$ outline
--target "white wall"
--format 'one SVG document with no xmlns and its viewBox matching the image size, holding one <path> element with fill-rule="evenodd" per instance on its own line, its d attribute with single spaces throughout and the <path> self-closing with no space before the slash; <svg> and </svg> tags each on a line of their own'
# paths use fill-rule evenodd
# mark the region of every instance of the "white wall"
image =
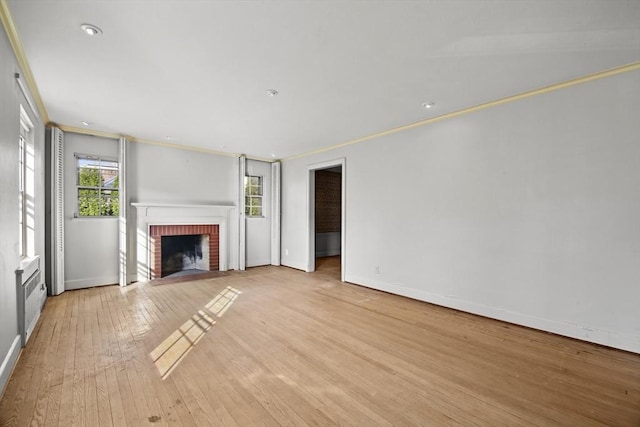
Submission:
<svg viewBox="0 0 640 427">
<path fill-rule="evenodd" d="M 129 159 L 129 194 L 131 202 L 149 203 L 200 204 L 210 204 L 237 205 L 238 197 L 238 161 L 236 157 L 218 155 L 134 142 L 130 144 Z M 227 258 L 229 269 L 237 269 L 238 233 L 238 212 L 236 207 L 229 212 L 230 221 L 227 246 L 228 250 Z M 135 210 L 132 209 L 129 219 L 130 228 L 129 265 L 130 279 L 135 280 L 137 253 L 135 243 L 136 232 Z"/>
<path fill-rule="evenodd" d="M 65 200 L 64 204 L 65 232 L 64 246 L 65 254 L 65 290 L 70 290 L 94 286 L 106 285 L 118 283 L 118 218 L 105 218 L 101 217 L 89 218 L 75 218 L 74 215 L 77 211 L 77 174 L 75 154 L 94 155 L 118 160 L 118 140 L 65 132 L 64 137 L 64 172 Z"/>
<path fill-rule="evenodd" d="M 283 163 L 282 244 L 282 264 L 303 270 L 307 264 L 307 165 L 346 156 L 346 281 L 610 346 L 640 352 L 640 120 L 640 73 L 636 71 L 587 83 L 435 123 L 366 142 Z"/>
<path fill-rule="evenodd" d="M 263 179 L 263 217 L 246 217 L 246 266 L 251 267 L 271 264 L 271 163 L 253 160 L 247 160 L 246 169 L 246 174 L 253 176 L 261 176 Z"/>
<path fill-rule="evenodd" d="M 218 155 L 147 144 L 132 142 L 130 148 L 130 195 L 133 201 L 143 202 L 147 201 L 173 203 L 177 202 L 198 204 L 224 202 L 236 202 L 237 196 L 236 186 L 238 165 L 235 157 Z"/>
<path fill-rule="evenodd" d="M 21 104 L 34 124 L 35 174 L 35 253 L 41 256 L 42 281 L 45 276 L 44 245 L 44 126 L 41 120 L 31 111 L 13 75 L 20 70 L 3 27 L 0 30 L 0 214 L 0 395 L 4 388 L 19 353 L 20 345 L 18 333 L 15 276 L 15 270 L 19 267 L 18 192 L 18 148 L 20 113 Z"/>
</svg>

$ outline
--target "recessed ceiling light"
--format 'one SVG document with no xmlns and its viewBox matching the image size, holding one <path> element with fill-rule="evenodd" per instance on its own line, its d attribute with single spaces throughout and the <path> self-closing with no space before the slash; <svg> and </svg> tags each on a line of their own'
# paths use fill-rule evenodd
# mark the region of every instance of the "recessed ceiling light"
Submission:
<svg viewBox="0 0 640 427">
<path fill-rule="evenodd" d="M 276 157 L 276 154 L 275 153 L 271 153 L 271 157 L 274 158 Z"/>
<path fill-rule="evenodd" d="M 436 106 L 434 102 L 424 102 L 423 104 L 422 102 L 422 107 L 426 109 L 430 109 Z"/>
<path fill-rule="evenodd" d="M 91 123 L 86 121 L 82 121 L 81 124 L 85 126 L 90 126 L 91 124 Z"/>
<path fill-rule="evenodd" d="M 98 27 L 94 25 L 90 24 L 82 24 L 80 28 L 88 35 L 90 36 L 94 36 L 102 34 L 102 30 Z"/>
<path fill-rule="evenodd" d="M 168 140 L 172 140 L 172 137 L 170 136 L 166 136 L 165 139 Z"/>
<path fill-rule="evenodd" d="M 268 89 L 267 91 L 266 89 L 266 93 L 269 97 L 273 97 L 277 95 L 278 95 L 278 91 L 274 89 Z"/>
</svg>

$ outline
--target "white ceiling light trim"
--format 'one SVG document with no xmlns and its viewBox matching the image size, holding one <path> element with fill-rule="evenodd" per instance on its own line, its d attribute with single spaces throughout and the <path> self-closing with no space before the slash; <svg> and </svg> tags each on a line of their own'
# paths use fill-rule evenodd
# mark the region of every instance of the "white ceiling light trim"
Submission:
<svg viewBox="0 0 640 427">
<path fill-rule="evenodd" d="M 85 23 L 80 26 L 83 32 L 89 36 L 94 36 L 101 35 L 103 32 L 100 28 L 92 24 Z"/>
</svg>

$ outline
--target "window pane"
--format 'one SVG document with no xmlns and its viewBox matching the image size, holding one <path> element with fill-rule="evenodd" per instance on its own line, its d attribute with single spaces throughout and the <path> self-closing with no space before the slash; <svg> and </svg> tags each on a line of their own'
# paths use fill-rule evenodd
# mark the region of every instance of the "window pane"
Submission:
<svg viewBox="0 0 640 427">
<path fill-rule="evenodd" d="M 19 191 L 24 191 L 25 185 L 24 181 L 25 171 L 25 139 L 21 136 L 19 138 Z"/>
<path fill-rule="evenodd" d="M 82 189 L 78 189 L 78 196 L 81 197 L 98 197 L 99 193 L 97 189 L 84 189 L 80 188 Z"/>
<path fill-rule="evenodd" d="M 104 216 L 118 216 L 119 207 L 117 201 L 114 203 L 114 198 L 102 198 L 100 203 L 101 215 Z"/>
<path fill-rule="evenodd" d="M 117 186 L 118 169 L 118 165 L 116 161 L 101 160 L 100 169 L 101 176 L 104 187 L 113 188 Z"/>
<path fill-rule="evenodd" d="M 252 176 L 250 182 L 251 182 L 251 186 L 259 186 L 260 184 L 260 177 L 254 176 Z"/>
<path fill-rule="evenodd" d="M 19 228 L 20 232 L 19 247 L 19 255 L 22 256 L 25 254 L 24 245 L 24 225 L 25 227 L 24 220 L 24 192 L 20 190 L 19 195 Z"/>
<path fill-rule="evenodd" d="M 119 198 L 118 200 L 119 195 L 118 190 L 103 190 L 102 193 L 102 197 L 110 203 L 119 203 Z"/>
<path fill-rule="evenodd" d="M 118 164 L 117 161 L 106 160 L 102 159 L 100 163 L 102 169 L 109 170 L 117 172 L 118 168 Z"/>
<path fill-rule="evenodd" d="M 99 159 L 95 158 L 85 157 L 79 157 L 77 158 L 78 162 L 78 167 L 86 167 L 95 168 L 99 167 Z"/>
<path fill-rule="evenodd" d="M 261 207 L 255 206 L 251 208 L 251 211 L 250 215 L 253 216 L 262 216 L 262 211 Z"/>
<path fill-rule="evenodd" d="M 96 191 L 95 196 L 86 195 L 82 196 L 79 195 L 78 200 L 79 216 L 100 216 L 100 200 L 97 196 L 97 190 L 83 190 L 86 191 Z"/>
<path fill-rule="evenodd" d="M 78 185 L 83 186 L 99 187 L 102 181 L 99 169 L 88 167 L 81 167 L 78 171 Z"/>
<path fill-rule="evenodd" d="M 251 197 L 251 206 L 261 206 L 262 204 L 262 198 L 260 197 Z"/>
<path fill-rule="evenodd" d="M 104 188 L 118 188 L 118 177 L 117 172 L 115 175 L 111 175 L 112 171 L 106 171 L 102 170 L 101 172 L 102 174 L 103 184 L 102 184 Z"/>
</svg>

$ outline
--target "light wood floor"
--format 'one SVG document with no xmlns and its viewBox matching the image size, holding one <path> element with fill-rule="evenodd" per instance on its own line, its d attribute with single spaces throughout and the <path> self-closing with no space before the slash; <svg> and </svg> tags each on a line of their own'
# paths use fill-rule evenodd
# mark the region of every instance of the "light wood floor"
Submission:
<svg viewBox="0 0 640 427">
<path fill-rule="evenodd" d="M 409 425 L 489 425 L 640 426 L 640 356 L 495 321 L 339 282 L 339 267 L 334 260 L 319 260 L 317 274 L 308 274 L 286 268 L 264 267 L 186 283 L 138 284 L 122 289 L 114 286 L 68 292 L 48 300 L 38 327 L 19 361 L 0 404 L 0 426 L 55 425 L 65 426 L 224 425 L 345 425 L 368 426 Z"/>
</svg>

